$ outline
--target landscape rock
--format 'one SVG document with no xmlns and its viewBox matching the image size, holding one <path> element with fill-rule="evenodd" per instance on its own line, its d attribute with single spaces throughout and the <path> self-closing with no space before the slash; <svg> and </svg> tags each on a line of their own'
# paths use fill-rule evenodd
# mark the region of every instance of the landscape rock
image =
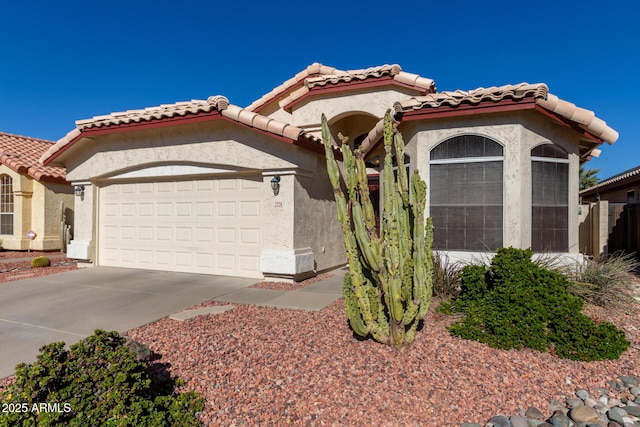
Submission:
<svg viewBox="0 0 640 427">
<path fill-rule="evenodd" d="M 640 406 L 630 406 L 628 405 L 621 408 L 625 411 L 630 415 L 637 417 L 640 417 Z"/>
<path fill-rule="evenodd" d="M 556 410 L 550 420 L 552 425 L 555 427 L 571 427 L 571 421 L 562 411 Z"/>
<path fill-rule="evenodd" d="M 626 385 L 631 386 L 638 386 L 638 379 L 634 378 L 635 377 L 623 376 L 619 376 L 620 380 Z"/>
<path fill-rule="evenodd" d="M 566 400 L 567 404 L 569 407 L 570 408 L 574 408 L 578 406 L 584 406 L 584 402 L 583 399 L 577 398 L 571 398 Z"/>
<path fill-rule="evenodd" d="M 529 407 L 526 411 L 524 415 L 528 418 L 538 420 L 544 420 L 545 416 L 541 411 L 534 407 Z"/>
<path fill-rule="evenodd" d="M 574 422 L 581 423 L 596 422 L 599 418 L 599 414 L 595 409 L 584 406 L 576 406 L 569 413 L 570 417 Z"/>
<path fill-rule="evenodd" d="M 127 336 L 125 336 L 126 342 L 125 340 L 125 345 L 136 354 L 136 358 L 138 361 L 142 361 L 146 362 L 152 359 L 153 353 L 149 347 L 143 344 L 138 342 Z"/>
<path fill-rule="evenodd" d="M 510 417 L 511 426 L 514 427 L 529 427 L 529 424 L 528 424 L 526 419 L 523 417 L 517 414 L 514 415 Z"/>
<path fill-rule="evenodd" d="M 576 395 L 581 399 L 584 401 L 585 400 L 590 396 L 588 391 L 583 389 L 579 389 L 576 391 Z"/>
<path fill-rule="evenodd" d="M 512 427 L 511 423 L 508 418 L 502 415 L 492 417 L 485 426 L 486 427 Z"/>
<path fill-rule="evenodd" d="M 625 417 L 628 415 L 626 411 L 622 409 L 617 407 L 612 407 L 607 413 L 607 415 L 609 419 L 618 423 L 624 425 L 624 422 L 623 417 Z"/>
</svg>

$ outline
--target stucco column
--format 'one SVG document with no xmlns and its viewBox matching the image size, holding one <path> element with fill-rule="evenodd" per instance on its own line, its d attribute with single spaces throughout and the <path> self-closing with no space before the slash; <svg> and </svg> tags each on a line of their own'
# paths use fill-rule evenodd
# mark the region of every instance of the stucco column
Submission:
<svg viewBox="0 0 640 427">
<path fill-rule="evenodd" d="M 263 192 L 264 208 L 263 223 L 264 237 L 260 260 L 260 268 L 266 279 L 295 279 L 313 274 L 314 266 L 314 255 L 311 248 L 295 248 L 294 242 L 295 218 L 295 187 L 296 171 L 285 171 L 263 172 Z M 272 187 L 272 180 L 279 180 L 279 188 L 276 195 Z"/>
<path fill-rule="evenodd" d="M 73 238 L 67 247 L 67 255 L 69 258 L 86 260 L 94 259 L 93 237 L 94 231 L 94 201 L 96 188 L 88 181 L 72 182 L 74 189 L 79 186 L 84 188 L 80 195 L 75 196 L 74 204 L 75 216 L 74 223 Z"/>
<path fill-rule="evenodd" d="M 14 232 L 15 246 L 17 243 L 17 249 L 30 249 L 31 241 L 27 238 L 26 233 L 31 230 L 32 226 L 31 222 L 32 208 L 32 197 L 33 193 L 30 191 L 25 191 L 19 190 L 13 192 L 14 198 Z"/>
</svg>

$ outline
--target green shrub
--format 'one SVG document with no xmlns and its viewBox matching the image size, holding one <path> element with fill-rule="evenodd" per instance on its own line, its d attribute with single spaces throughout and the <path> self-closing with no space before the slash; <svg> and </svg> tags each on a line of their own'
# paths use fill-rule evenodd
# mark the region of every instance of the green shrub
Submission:
<svg viewBox="0 0 640 427">
<path fill-rule="evenodd" d="M 629 273 L 638 268 L 640 264 L 633 254 L 616 253 L 603 260 L 588 260 L 582 264 L 576 264 L 574 268 L 568 269 L 567 274 L 571 282 L 570 292 L 583 298 L 587 302 L 599 306 L 620 306 L 632 302 L 631 291 L 632 278 Z"/>
<path fill-rule="evenodd" d="M 451 262 L 449 257 L 439 252 L 433 252 L 432 256 L 433 266 L 433 295 L 436 296 L 455 297 L 459 295 L 461 288 L 460 276 L 462 268 L 459 264 Z"/>
<path fill-rule="evenodd" d="M 51 264 L 51 262 L 49 258 L 45 256 L 40 256 L 32 259 L 31 264 L 31 268 L 49 267 Z"/>
<path fill-rule="evenodd" d="M 618 358 L 628 347 L 629 343 L 622 332 L 609 323 L 596 324 L 581 312 L 584 301 L 568 292 L 569 282 L 563 275 L 556 271 L 547 270 L 532 262 L 530 250 L 506 248 L 498 250 L 489 267 L 477 266 L 466 266 L 461 276 L 461 294 L 451 305 L 453 309 L 465 314 L 464 318 L 450 327 L 450 333 L 466 339 L 476 340 L 497 348 L 506 349 L 526 347 L 541 351 L 553 348 L 559 357 L 585 361 Z"/>
<path fill-rule="evenodd" d="M 69 351 L 65 350 L 63 341 L 43 346 L 34 364 L 21 364 L 16 367 L 16 381 L 0 394 L 0 402 L 24 405 L 26 409 L 42 403 L 59 404 L 58 411 L 39 411 L 11 412 L 0 419 L 0 426 L 158 426 L 198 426 L 203 424 L 194 415 L 204 407 L 203 401 L 192 392 L 176 394 L 175 387 L 180 384 L 173 378 L 159 379 L 150 372 L 148 364 L 137 360 L 135 354 L 125 344 L 125 338 L 114 332 L 96 330 L 95 334 L 71 346 Z"/>
</svg>

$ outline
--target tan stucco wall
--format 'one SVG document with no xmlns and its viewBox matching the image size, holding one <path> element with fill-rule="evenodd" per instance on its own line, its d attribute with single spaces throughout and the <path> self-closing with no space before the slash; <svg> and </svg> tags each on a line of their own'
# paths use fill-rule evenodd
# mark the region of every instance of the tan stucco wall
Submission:
<svg viewBox="0 0 640 427">
<path fill-rule="evenodd" d="M 307 151 L 235 124 L 220 120 L 212 122 L 193 125 L 187 125 L 101 136 L 85 143 L 67 163 L 67 179 L 71 181 L 94 180 L 146 165 L 183 163 L 226 166 L 239 170 L 249 170 L 291 168 L 314 168 L 314 162 Z"/>
<path fill-rule="evenodd" d="M 560 146 L 569 153 L 569 231 L 569 253 L 578 253 L 578 170 L 579 166 L 578 149 L 578 140 L 574 132 L 546 121 L 536 113 L 517 113 L 484 115 L 462 118 L 452 118 L 418 122 L 405 122 L 399 127 L 407 144 L 407 154 L 411 156 L 411 167 L 419 169 L 429 188 L 429 164 L 430 150 L 440 143 L 451 137 L 462 134 L 476 134 L 488 137 L 504 146 L 504 224 L 503 245 L 524 248 L 531 247 L 531 149 L 539 144 L 551 142 Z M 427 215 L 429 203 L 427 199 Z"/>
<path fill-rule="evenodd" d="M 261 113 L 280 121 L 302 128 L 317 137 L 321 137 L 321 115 L 325 114 L 329 122 L 333 123 L 341 118 L 346 114 L 351 115 L 355 113 L 369 115 L 379 118 L 383 117 L 387 109 L 391 108 L 394 102 L 417 94 L 417 92 L 408 88 L 402 88 L 395 86 L 381 86 L 381 87 L 348 91 L 336 93 L 327 93 L 317 92 L 295 104 L 290 114 L 281 108 L 276 108 L 272 104 Z M 358 136 L 349 132 L 344 135 L 352 137 Z"/>
<path fill-rule="evenodd" d="M 332 244 L 323 244 L 324 235 L 316 233 L 311 237 L 302 237 L 308 225 L 298 223 L 311 217 L 311 210 L 321 214 L 329 208 L 318 206 L 312 189 L 307 197 L 301 197 L 299 180 L 305 177 L 305 188 L 313 185 L 313 180 L 325 179 L 326 171 L 317 169 L 324 159 L 321 155 L 225 121 L 100 136 L 84 144 L 67 163 L 67 178 L 75 184 L 85 184 L 85 199 L 76 198 L 75 229 L 74 241 L 70 246 L 70 253 L 96 261 L 96 245 L 97 213 L 100 205 L 99 188 L 114 179 L 121 179 L 133 173 L 152 171 L 144 179 L 152 179 L 158 170 L 179 171 L 195 166 L 203 168 L 203 173 L 228 173 L 254 171 L 263 175 L 263 246 L 267 253 L 260 262 L 273 265 L 274 258 L 281 258 L 283 268 L 299 269 L 312 254 L 319 257 L 318 264 L 328 268 L 335 257 Z M 280 176 L 280 191 L 278 195 L 272 194 L 271 179 L 276 175 Z M 302 209 L 305 213 L 299 218 L 297 209 Z M 308 201 L 311 206 L 300 206 Z M 344 257 L 337 256 L 342 263 Z"/>
<path fill-rule="evenodd" d="M 74 205 L 73 187 L 70 185 L 46 183 L 34 184 L 34 190 L 32 200 L 32 229 L 36 232 L 37 236 L 33 243 L 33 248 L 40 250 L 58 250 L 62 248 L 61 241 L 61 232 L 62 210 L 64 208 L 66 224 L 70 224 L 72 233 L 73 233 L 73 223 L 74 217 L 73 213 Z M 37 206 L 44 207 L 36 209 Z"/>
<path fill-rule="evenodd" d="M 0 174 L 6 174 L 11 176 L 13 182 L 14 204 L 14 235 L 0 235 L 0 247 L 6 250 L 61 250 L 60 237 L 60 203 L 64 202 L 69 212 L 71 218 L 73 218 L 73 191 L 71 185 L 45 183 L 37 181 L 25 175 L 15 172 L 4 165 L 0 165 Z M 26 236 L 28 231 L 36 232 L 36 237 L 32 242 Z"/>
<path fill-rule="evenodd" d="M 295 183 L 295 231 L 294 238 L 296 247 L 311 247 L 315 257 L 315 267 L 318 272 L 346 263 L 346 258 L 341 227 L 338 222 L 333 192 L 326 169 L 326 162 L 324 158 L 318 157 L 317 173 L 310 175 L 299 175 Z"/>
</svg>

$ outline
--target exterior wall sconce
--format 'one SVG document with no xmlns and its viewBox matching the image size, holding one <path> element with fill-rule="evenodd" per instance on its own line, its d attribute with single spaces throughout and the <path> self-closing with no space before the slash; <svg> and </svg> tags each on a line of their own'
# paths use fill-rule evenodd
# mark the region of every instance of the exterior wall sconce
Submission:
<svg viewBox="0 0 640 427">
<path fill-rule="evenodd" d="M 276 175 L 271 180 L 271 187 L 275 196 L 277 196 L 279 194 L 280 184 L 281 177 Z"/>
<path fill-rule="evenodd" d="M 75 196 L 80 197 L 82 201 L 84 197 L 84 192 L 85 188 L 84 185 L 76 185 L 74 188 L 74 190 Z"/>
</svg>

